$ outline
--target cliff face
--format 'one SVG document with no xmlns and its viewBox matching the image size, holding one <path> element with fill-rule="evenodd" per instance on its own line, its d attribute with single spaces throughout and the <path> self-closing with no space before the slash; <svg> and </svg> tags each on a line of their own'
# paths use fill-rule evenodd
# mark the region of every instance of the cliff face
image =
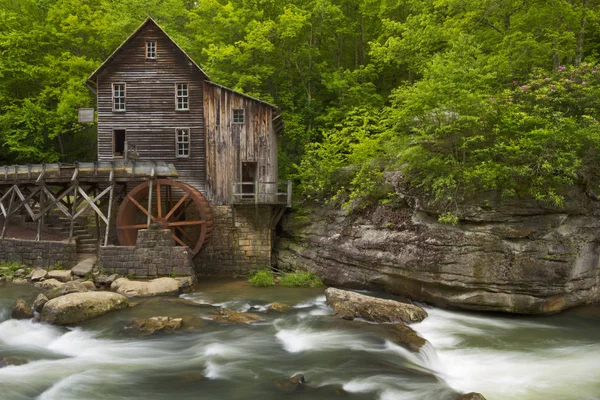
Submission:
<svg viewBox="0 0 600 400">
<path fill-rule="evenodd" d="M 455 227 L 436 222 L 439 211 L 431 208 L 421 199 L 406 195 L 398 179 L 391 179 L 403 201 L 394 207 L 380 206 L 358 216 L 348 216 L 342 211 L 316 207 L 309 210 L 308 216 L 288 215 L 282 222 L 282 231 L 275 248 L 275 257 L 280 269 L 295 268 L 308 269 L 317 274 L 329 285 L 377 289 L 442 306 L 466 309 L 532 314 L 549 313 L 600 300 L 600 207 L 584 196 L 574 196 L 563 209 L 545 208 L 533 201 L 507 201 L 499 198 L 469 199 L 461 208 L 460 223 Z"/>
</svg>

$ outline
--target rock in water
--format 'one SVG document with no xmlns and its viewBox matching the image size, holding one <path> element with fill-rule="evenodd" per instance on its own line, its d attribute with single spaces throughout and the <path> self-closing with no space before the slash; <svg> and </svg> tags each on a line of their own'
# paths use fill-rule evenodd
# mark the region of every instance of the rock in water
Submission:
<svg viewBox="0 0 600 400">
<path fill-rule="evenodd" d="M 0 359 L 0 368 L 3 368 L 9 366 L 17 366 L 27 364 L 28 362 L 29 361 L 13 357 L 3 357 L 1 358 Z"/>
<path fill-rule="evenodd" d="M 34 311 L 40 313 L 43 308 L 43 307 L 49 300 L 47 296 L 41 293 L 36 297 L 36 298 L 33 303 L 32 307 Z"/>
<path fill-rule="evenodd" d="M 214 312 L 215 316 L 211 317 L 215 322 L 221 323 L 249 324 L 255 322 L 264 320 L 258 315 L 250 313 L 237 312 L 224 308 L 220 308 Z"/>
<path fill-rule="evenodd" d="M 74 267 L 71 270 L 72 274 L 76 276 L 83 277 L 92 273 L 95 261 L 95 258 L 91 257 L 80 262 Z"/>
<path fill-rule="evenodd" d="M 48 279 L 43 281 L 37 282 L 34 285 L 35 288 L 47 290 L 53 289 L 61 286 L 65 284 L 55 279 Z"/>
<path fill-rule="evenodd" d="M 268 307 L 269 310 L 271 310 L 279 312 L 284 312 L 289 310 L 290 308 L 291 310 L 291 306 L 288 305 L 283 303 L 276 302 L 271 304 Z"/>
<path fill-rule="evenodd" d="M 397 322 L 401 321 L 406 323 L 419 322 L 427 317 L 427 312 L 423 309 L 414 305 L 386 299 L 381 299 L 335 288 L 328 288 L 325 292 L 327 304 L 334 309 L 336 315 L 344 319 L 362 318 L 369 321 L 380 322 Z"/>
<path fill-rule="evenodd" d="M 13 306 L 11 313 L 11 317 L 14 319 L 29 319 L 33 317 L 33 312 L 30 306 L 22 299 L 18 299 Z"/>
<path fill-rule="evenodd" d="M 456 400 L 486 400 L 484 396 L 478 393 L 473 392 L 457 396 Z"/>
<path fill-rule="evenodd" d="M 305 389 L 305 380 L 304 375 L 298 374 L 290 378 L 286 378 L 275 382 L 275 386 L 281 391 L 285 393 L 292 393 L 300 391 Z"/>
<path fill-rule="evenodd" d="M 86 292 L 84 293 L 72 293 L 52 299 L 45 304 L 42 310 L 41 317 L 41 321 L 47 323 L 61 325 L 69 325 L 85 321 L 104 314 L 111 311 L 128 307 L 128 299 L 120 294 L 108 292 Z"/>
<path fill-rule="evenodd" d="M 128 297 L 145 297 L 160 296 L 179 295 L 180 292 L 179 283 L 176 279 L 165 277 L 151 280 L 152 281 L 131 281 L 126 278 L 120 278 L 114 281 L 111 285 L 111 290 Z"/>
<path fill-rule="evenodd" d="M 408 326 L 402 323 L 398 324 L 390 324 L 380 325 L 386 329 L 385 337 L 392 342 L 413 352 L 419 352 L 423 346 L 428 342 L 425 339 L 418 335 L 418 333 Z"/>
<path fill-rule="evenodd" d="M 47 299 L 52 299 L 72 293 L 83 293 L 89 291 L 86 285 L 80 282 L 72 281 L 63 284 L 60 286 L 52 289 L 46 293 Z"/>
<path fill-rule="evenodd" d="M 132 325 L 127 328 L 137 332 L 143 335 L 150 335 L 158 332 L 163 333 L 170 333 L 182 327 L 183 323 L 183 319 L 164 316 L 158 316 L 145 319 L 138 319 L 134 320 Z"/>
</svg>

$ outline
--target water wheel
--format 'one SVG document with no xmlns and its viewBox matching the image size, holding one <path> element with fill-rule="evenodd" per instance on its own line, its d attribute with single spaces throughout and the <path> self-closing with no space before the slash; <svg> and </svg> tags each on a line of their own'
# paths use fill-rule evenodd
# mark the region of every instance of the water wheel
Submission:
<svg viewBox="0 0 600 400">
<path fill-rule="evenodd" d="M 132 246 L 136 244 L 138 230 L 147 228 L 148 212 L 152 223 L 160 225 L 164 229 L 170 229 L 174 240 L 176 244 L 189 247 L 190 251 L 195 255 L 199 252 L 203 245 L 209 238 L 213 228 L 212 212 L 209 203 L 199 191 L 184 183 L 166 179 L 157 179 L 152 184 L 152 198 L 150 203 L 150 188 L 148 181 L 137 186 L 128 193 L 122 202 L 118 211 L 116 222 L 117 233 L 120 244 L 126 246 Z"/>
</svg>

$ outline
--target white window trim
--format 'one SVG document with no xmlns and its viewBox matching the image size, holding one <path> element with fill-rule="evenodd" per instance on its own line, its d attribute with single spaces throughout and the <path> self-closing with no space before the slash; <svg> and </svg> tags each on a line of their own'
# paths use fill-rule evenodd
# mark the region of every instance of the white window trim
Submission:
<svg viewBox="0 0 600 400">
<path fill-rule="evenodd" d="M 178 82 L 176 83 L 175 84 L 175 110 L 185 112 L 190 110 L 190 87 L 189 82 Z M 178 85 L 186 85 L 187 89 L 187 108 L 179 108 L 178 105 Z"/>
<path fill-rule="evenodd" d="M 112 111 L 117 112 L 124 112 L 126 111 L 127 95 L 127 87 L 125 82 L 113 82 L 111 85 L 111 91 Z M 116 109 L 115 106 L 115 85 L 123 85 L 124 91 L 123 97 L 124 101 L 123 106 L 125 107 L 122 109 Z"/>
<path fill-rule="evenodd" d="M 245 124 L 246 120 L 246 116 L 245 109 L 243 108 L 240 108 L 236 109 L 232 109 L 231 120 L 233 125 L 234 124 Z M 236 122 L 234 119 L 234 115 L 235 111 L 242 111 L 243 115 L 243 121 L 241 122 Z"/>
<path fill-rule="evenodd" d="M 146 41 L 145 52 L 146 59 L 155 60 L 157 59 L 157 43 L 158 42 L 150 40 L 152 41 Z M 149 44 L 152 43 L 154 44 L 154 57 L 150 57 L 148 54 Z"/>
<path fill-rule="evenodd" d="M 175 128 L 175 148 L 176 158 L 188 158 L 190 157 L 191 149 L 191 128 L 177 127 L 179 128 Z M 180 155 L 179 152 L 178 131 L 180 130 L 186 130 L 188 134 L 187 133 L 188 141 L 188 151 L 187 155 Z"/>
</svg>

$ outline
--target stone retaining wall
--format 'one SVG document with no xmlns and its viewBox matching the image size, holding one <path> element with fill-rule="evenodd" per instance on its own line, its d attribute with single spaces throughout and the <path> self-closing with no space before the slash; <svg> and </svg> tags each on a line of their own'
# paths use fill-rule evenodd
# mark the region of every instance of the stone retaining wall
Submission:
<svg viewBox="0 0 600 400">
<path fill-rule="evenodd" d="M 194 271 L 191 253 L 185 248 L 175 246 L 170 230 L 156 229 L 151 229 L 138 230 L 138 237 L 136 246 L 108 246 L 100 248 L 98 266 L 108 273 L 114 273 L 122 275 L 132 275 L 138 278 L 153 278 L 172 275 L 181 276 L 194 276 Z"/>
<path fill-rule="evenodd" d="M 71 243 L 64 241 L 60 242 L 54 241 L 38 241 L 7 238 L 0 240 L 0 260 L 16 262 L 36 267 L 51 269 L 57 264 L 67 268 L 73 267 L 77 262 L 77 254 L 75 242 Z"/>
<path fill-rule="evenodd" d="M 238 206 L 234 208 L 227 206 L 212 206 L 214 229 L 209 241 L 194 259 L 196 273 L 200 276 L 217 276 L 226 277 L 245 276 L 250 272 L 262 267 L 267 267 L 271 265 L 272 236 L 273 232 L 271 225 L 273 211 L 271 206 Z"/>
</svg>

